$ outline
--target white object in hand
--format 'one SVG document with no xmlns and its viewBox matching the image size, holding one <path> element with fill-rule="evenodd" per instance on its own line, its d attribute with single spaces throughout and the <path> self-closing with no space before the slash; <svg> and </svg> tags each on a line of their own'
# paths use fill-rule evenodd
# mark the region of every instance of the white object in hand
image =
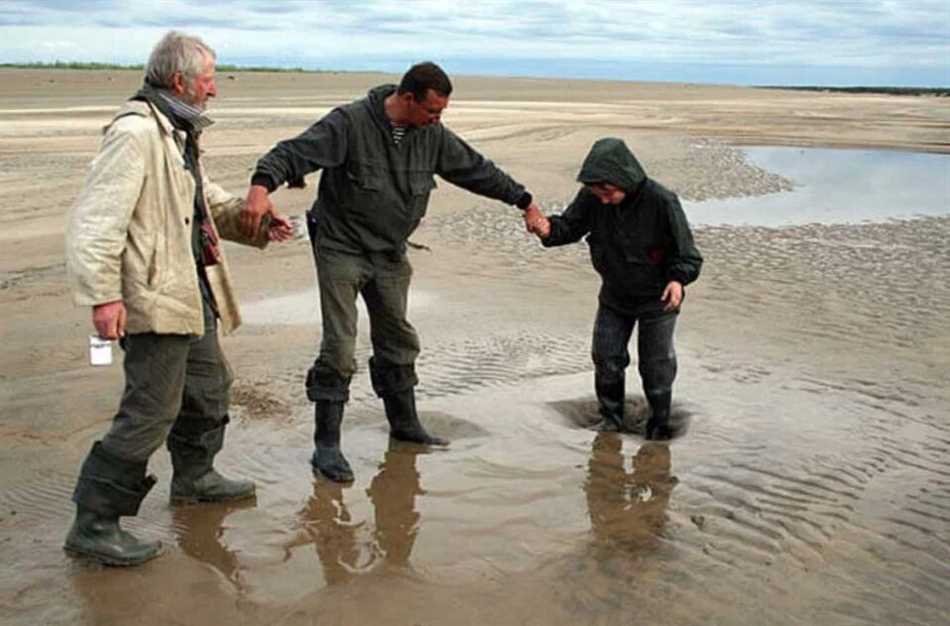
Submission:
<svg viewBox="0 0 950 626">
<path fill-rule="evenodd" d="M 89 360 L 91 365 L 96 366 L 111 365 L 113 361 L 112 352 L 112 340 L 104 339 L 96 335 L 89 335 Z"/>
</svg>

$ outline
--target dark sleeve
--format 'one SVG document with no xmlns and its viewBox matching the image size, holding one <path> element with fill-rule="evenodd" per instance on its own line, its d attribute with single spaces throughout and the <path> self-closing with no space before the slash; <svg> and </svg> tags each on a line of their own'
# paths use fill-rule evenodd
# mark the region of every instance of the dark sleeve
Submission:
<svg viewBox="0 0 950 626">
<path fill-rule="evenodd" d="M 340 110 L 336 109 L 296 137 L 280 142 L 259 160 L 252 178 L 252 184 L 264 185 L 271 192 L 285 182 L 298 182 L 306 175 L 319 169 L 341 165 L 345 160 L 347 153 L 347 131 L 346 118 Z"/>
<path fill-rule="evenodd" d="M 524 208 L 530 203 L 530 194 L 524 202 L 526 189 L 447 128 L 443 127 L 441 144 L 435 172 L 449 182 L 474 193 Z"/>
<path fill-rule="evenodd" d="M 667 273 L 669 280 L 676 280 L 684 286 L 696 280 L 700 273 L 703 259 L 694 242 L 692 234 L 684 212 L 681 207 L 679 202 L 675 195 L 670 195 L 668 210 L 669 222 L 673 243 Z"/>
<path fill-rule="evenodd" d="M 549 216 L 551 227 L 550 235 L 541 241 L 544 247 L 558 246 L 577 242 L 591 230 L 590 218 L 590 210 L 594 196 L 586 188 L 582 188 L 573 201 L 562 214 Z"/>
</svg>

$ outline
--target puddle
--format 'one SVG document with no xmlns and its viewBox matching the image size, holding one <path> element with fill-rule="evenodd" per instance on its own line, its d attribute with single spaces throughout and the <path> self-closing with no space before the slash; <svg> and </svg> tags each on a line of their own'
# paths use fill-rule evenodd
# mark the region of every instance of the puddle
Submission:
<svg viewBox="0 0 950 626">
<path fill-rule="evenodd" d="M 245 304 L 241 308 L 242 320 L 246 324 L 274 325 L 319 324 L 319 315 L 320 305 L 316 286 L 310 289 L 283 296 L 271 298 Z M 429 306 L 435 298 L 434 294 L 412 288 L 409 300 L 410 320 L 413 311 L 421 310 Z M 357 300 L 359 319 L 364 320 L 368 319 L 368 313 L 361 297 Z"/>
<path fill-rule="evenodd" d="M 830 224 L 873 222 L 950 214 L 950 156 L 920 153 L 876 150 L 810 149 L 786 147 L 751 147 L 743 149 L 749 161 L 766 170 L 793 180 L 795 190 L 753 197 L 683 203 L 689 219 L 694 226 L 713 225 L 741 225 L 779 227 L 813 223 Z"/>
</svg>

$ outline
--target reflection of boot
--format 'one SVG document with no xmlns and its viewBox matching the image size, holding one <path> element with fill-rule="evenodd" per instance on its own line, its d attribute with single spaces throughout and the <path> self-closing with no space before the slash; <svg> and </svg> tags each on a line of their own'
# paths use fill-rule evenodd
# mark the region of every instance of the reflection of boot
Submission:
<svg viewBox="0 0 950 626">
<path fill-rule="evenodd" d="M 387 395 L 383 397 L 386 415 L 391 427 L 390 435 L 397 440 L 424 444 L 445 446 L 449 444 L 448 440 L 428 434 L 420 422 L 417 413 L 413 387 L 405 390 Z"/>
<path fill-rule="evenodd" d="M 336 482 L 352 482 L 354 478 L 353 472 L 340 447 L 340 431 L 344 408 L 344 403 L 340 401 L 316 400 L 315 405 L 315 451 L 311 460 L 312 466 L 330 480 Z"/>
<path fill-rule="evenodd" d="M 595 384 L 600 413 L 604 420 L 599 429 L 604 432 L 617 432 L 623 430 L 624 390 L 624 380 L 620 378 L 619 382 L 607 383 L 598 382 Z"/>
<path fill-rule="evenodd" d="M 183 553 L 216 569 L 239 591 L 244 590 L 240 564 L 238 560 L 238 551 L 230 547 L 227 541 L 226 518 L 233 513 L 255 507 L 257 503 L 253 498 L 249 498 L 219 505 L 198 507 L 177 507 L 172 509 L 173 528 L 176 535 L 178 544 Z"/>
<path fill-rule="evenodd" d="M 121 529 L 119 522 L 119 516 L 136 515 L 142 500 L 155 483 L 155 477 L 145 475 L 146 462 L 131 462 L 112 455 L 105 451 L 100 442 L 96 442 L 82 467 L 73 498 L 77 505 L 77 515 L 65 541 L 64 549 L 70 554 L 89 557 L 107 565 L 126 566 L 140 564 L 162 554 L 162 543 L 141 541 L 131 534 Z"/>
<path fill-rule="evenodd" d="M 666 392 L 657 394 L 647 394 L 647 399 L 651 408 L 651 416 L 648 421 L 646 427 L 646 438 L 652 440 L 667 440 L 673 437 L 673 431 L 670 420 L 671 392 Z"/>
<path fill-rule="evenodd" d="M 171 486 L 171 503 L 176 504 L 206 502 L 221 502 L 253 497 L 255 493 L 255 486 L 253 482 L 244 480 L 235 480 L 224 477 L 213 468 L 213 459 L 223 446 L 224 432 L 228 419 L 226 416 L 222 422 L 208 419 L 190 419 L 177 421 L 168 438 L 167 444 L 171 457 L 174 470 Z"/>
<path fill-rule="evenodd" d="M 415 508 L 415 496 L 424 494 L 420 484 L 420 476 L 415 464 L 419 449 L 411 450 L 392 441 L 378 472 L 371 482 L 367 492 L 375 512 L 375 539 L 388 564 L 405 567 L 409 566 L 409 559 L 420 527 L 420 515 Z"/>
<path fill-rule="evenodd" d="M 587 469 L 587 478 L 584 485 L 592 531 L 595 537 L 602 542 L 610 543 L 626 530 L 629 515 L 627 493 L 625 488 L 627 476 L 624 467 L 622 452 L 623 441 L 621 436 L 615 433 L 599 432 L 593 442 Z"/>
<path fill-rule="evenodd" d="M 371 566 L 375 559 L 368 557 L 357 537 L 363 522 L 357 522 L 351 517 L 343 496 L 343 486 L 336 482 L 318 479 L 313 482 L 313 495 L 303 510 L 299 512 L 299 525 L 303 532 L 285 546 L 285 561 L 290 559 L 295 547 L 314 545 L 323 571 L 324 579 L 328 585 L 344 583 L 352 579 L 356 573 Z"/>
</svg>

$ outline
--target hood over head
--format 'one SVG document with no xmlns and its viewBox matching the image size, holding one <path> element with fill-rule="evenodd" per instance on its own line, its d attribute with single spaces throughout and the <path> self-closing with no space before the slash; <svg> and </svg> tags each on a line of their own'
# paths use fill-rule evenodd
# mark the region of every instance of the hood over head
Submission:
<svg viewBox="0 0 950 626">
<path fill-rule="evenodd" d="M 647 177 L 642 167 L 622 139 L 608 137 L 600 139 L 595 142 L 585 160 L 577 177 L 577 181 L 583 184 L 606 183 L 616 186 L 627 192 L 635 191 Z"/>
</svg>

